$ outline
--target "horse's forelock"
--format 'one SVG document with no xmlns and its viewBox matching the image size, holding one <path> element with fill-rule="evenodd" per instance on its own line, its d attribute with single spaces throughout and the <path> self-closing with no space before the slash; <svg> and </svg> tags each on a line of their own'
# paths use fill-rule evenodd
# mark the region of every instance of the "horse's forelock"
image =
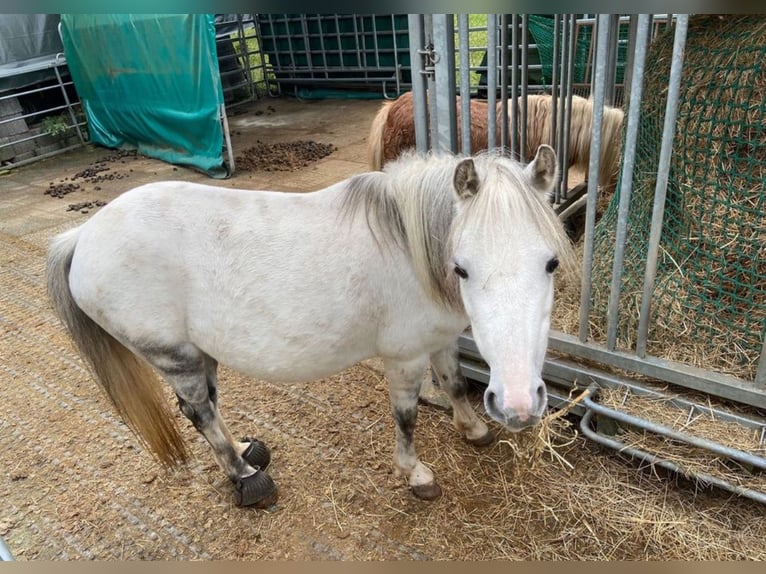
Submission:
<svg viewBox="0 0 766 574">
<path fill-rule="evenodd" d="M 520 221 L 528 221 L 534 225 L 549 247 L 559 258 L 562 270 L 568 273 L 576 272 L 576 265 L 571 244 L 561 221 L 543 195 L 532 189 L 523 171 L 523 165 L 494 153 L 483 153 L 474 159 L 483 183 L 476 197 L 462 213 L 453 230 L 454 235 L 460 233 L 460 229 L 470 221 L 487 229 L 512 227 Z M 504 234 L 498 234 L 498 240 L 502 240 Z"/>
</svg>

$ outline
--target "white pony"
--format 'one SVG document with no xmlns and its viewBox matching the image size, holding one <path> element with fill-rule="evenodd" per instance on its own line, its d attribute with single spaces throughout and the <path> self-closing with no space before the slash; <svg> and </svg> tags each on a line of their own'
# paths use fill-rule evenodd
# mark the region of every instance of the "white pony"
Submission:
<svg viewBox="0 0 766 574">
<path fill-rule="evenodd" d="M 236 503 L 264 508 L 277 500 L 277 488 L 265 470 L 270 460 L 269 448 L 258 439 L 233 440 L 217 408 L 216 372 L 218 361 L 255 378 L 283 381 L 312 380 L 328 376 L 371 356 L 383 357 L 396 430 L 395 467 L 406 476 L 414 495 L 430 500 L 442 493 L 431 470 L 419 461 L 413 441 L 420 384 L 429 361 L 453 403 L 455 427 L 473 444 L 488 444 L 494 437 L 466 400 L 466 385 L 458 371 L 456 339 L 469 325 L 492 374 L 483 402 L 490 417 L 514 431 L 539 422 L 548 401 L 541 375 L 553 298 L 553 272 L 560 261 L 569 261 L 569 243 L 559 221 L 545 199 L 556 179 L 555 153 L 543 145 L 528 167 L 499 156 L 486 154 L 472 158 L 408 155 L 386 165 L 385 171 L 358 175 L 316 192 L 303 194 L 227 189 L 185 182 L 152 183 L 124 193 L 79 227 L 59 235 L 50 246 L 47 273 L 48 287 L 55 309 L 123 419 L 166 466 L 185 460 L 185 447 L 144 360 L 157 369 L 177 394 L 180 408 L 210 444 L 219 465 L 234 483 Z"/>
</svg>

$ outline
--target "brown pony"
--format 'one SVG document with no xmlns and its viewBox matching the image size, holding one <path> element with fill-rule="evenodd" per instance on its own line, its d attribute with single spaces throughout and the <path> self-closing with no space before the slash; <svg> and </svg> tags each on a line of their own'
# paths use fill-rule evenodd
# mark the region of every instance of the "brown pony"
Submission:
<svg viewBox="0 0 766 574">
<path fill-rule="evenodd" d="M 385 163 L 399 156 L 404 150 L 415 147 L 415 132 L 412 93 L 407 92 L 395 100 L 384 103 L 373 120 L 367 142 L 368 165 L 371 170 L 380 170 Z M 592 100 L 574 95 L 572 100 L 571 123 L 568 148 L 568 165 L 580 172 L 587 173 L 589 164 L 593 110 Z M 618 163 L 620 155 L 623 118 L 624 114 L 621 109 L 604 106 L 599 181 L 600 186 L 611 191 L 615 186 L 619 168 Z M 527 135 L 524 161 L 533 158 L 540 144 L 550 144 L 551 116 L 551 95 L 528 95 L 527 100 Z M 487 113 L 488 103 L 473 98 L 470 102 L 471 124 L 471 150 L 474 154 L 487 149 Z M 461 137 L 461 120 L 460 97 L 457 98 L 458 141 Z M 500 141 L 500 125 L 498 121 L 496 141 Z M 497 102 L 497 113 L 500 118 L 501 102 Z"/>
</svg>

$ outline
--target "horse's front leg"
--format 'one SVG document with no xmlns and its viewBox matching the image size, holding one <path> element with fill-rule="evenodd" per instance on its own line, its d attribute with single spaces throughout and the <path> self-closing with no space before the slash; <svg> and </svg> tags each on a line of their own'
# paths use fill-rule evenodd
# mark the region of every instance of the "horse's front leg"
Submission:
<svg viewBox="0 0 766 574">
<path fill-rule="evenodd" d="M 456 429 L 465 436 L 466 440 L 476 446 L 485 446 L 494 442 L 494 436 L 485 423 L 480 419 L 467 399 L 467 393 L 468 389 L 467 382 L 459 371 L 458 353 L 457 342 L 431 355 L 431 365 L 435 375 L 439 379 L 440 384 L 447 394 L 453 406 L 453 424 Z"/>
<path fill-rule="evenodd" d="M 414 431 L 417 419 L 418 399 L 424 372 L 428 363 L 428 358 L 424 357 L 414 361 L 403 362 L 388 360 L 384 360 L 386 375 L 388 381 L 391 406 L 396 428 L 396 445 L 394 453 L 394 463 L 397 471 L 405 475 L 414 495 L 420 499 L 433 500 L 441 495 L 441 487 L 435 482 L 433 474 L 418 458 L 414 443 Z"/>
</svg>

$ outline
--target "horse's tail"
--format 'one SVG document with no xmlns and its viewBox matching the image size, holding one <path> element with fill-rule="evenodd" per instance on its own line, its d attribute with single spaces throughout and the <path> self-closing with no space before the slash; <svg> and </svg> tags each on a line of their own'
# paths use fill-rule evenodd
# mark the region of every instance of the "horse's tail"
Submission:
<svg viewBox="0 0 766 574">
<path fill-rule="evenodd" d="M 384 131 L 392 104 L 392 102 L 385 102 L 381 107 L 377 114 L 374 118 L 368 135 L 367 144 L 367 154 L 368 166 L 371 171 L 377 171 L 382 170 L 384 149 Z"/>
<path fill-rule="evenodd" d="M 143 444 L 152 451 L 163 465 L 170 467 L 186 461 L 187 453 L 183 440 L 161 393 L 156 377 L 148 365 L 91 319 L 76 303 L 70 290 L 69 275 L 72 260 L 80 232 L 79 227 L 62 234 L 55 238 L 49 250 L 46 272 L 48 292 L 55 311 L 68 330 L 82 356 L 89 365 L 96 379 L 121 416 Z"/>
</svg>

